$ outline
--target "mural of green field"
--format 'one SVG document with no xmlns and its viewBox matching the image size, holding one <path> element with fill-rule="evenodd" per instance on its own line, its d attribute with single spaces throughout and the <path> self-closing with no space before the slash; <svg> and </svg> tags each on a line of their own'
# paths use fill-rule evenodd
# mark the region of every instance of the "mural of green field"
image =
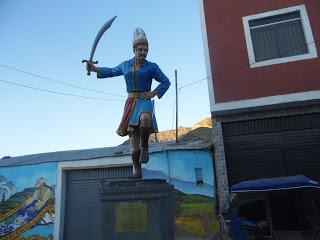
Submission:
<svg viewBox="0 0 320 240">
<path fill-rule="evenodd" d="M 204 214 L 207 213 L 212 213 L 214 212 L 213 199 L 211 202 L 205 203 L 193 203 L 181 204 L 181 215 L 183 216 Z"/>
<path fill-rule="evenodd" d="M 199 195 L 187 195 L 177 191 L 175 192 L 176 202 L 176 212 L 175 216 L 176 236 L 180 237 L 184 236 L 203 237 L 211 237 L 219 232 L 219 226 L 214 213 L 215 202 L 215 198 Z"/>
</svg>

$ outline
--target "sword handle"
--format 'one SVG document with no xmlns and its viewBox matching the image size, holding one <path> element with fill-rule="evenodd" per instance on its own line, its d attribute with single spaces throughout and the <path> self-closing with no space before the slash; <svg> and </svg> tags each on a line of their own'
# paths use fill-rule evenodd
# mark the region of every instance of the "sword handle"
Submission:
<svg viewBox="0 0 320 240">
<path fill-rule="evenodd" d="M 84 60 L 82 60 L 82 63 L 93 64 L 98 64 L 98 61 Z M 90 75 L 91 71 L 88 70 L 87 73 L 87 75 Z"/>
</svg>

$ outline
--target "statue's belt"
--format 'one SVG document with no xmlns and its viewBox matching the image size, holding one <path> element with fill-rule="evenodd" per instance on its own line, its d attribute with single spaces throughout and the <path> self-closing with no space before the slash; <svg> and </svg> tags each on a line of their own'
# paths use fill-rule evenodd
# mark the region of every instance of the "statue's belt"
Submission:
<svg viewBox="0 0 320 240">
<path fill-rule="evenodd" d="M 144 92 L 132 92 L 128 93 L 128 98 L 136 98 L 141 97 Z"/>
</svg>

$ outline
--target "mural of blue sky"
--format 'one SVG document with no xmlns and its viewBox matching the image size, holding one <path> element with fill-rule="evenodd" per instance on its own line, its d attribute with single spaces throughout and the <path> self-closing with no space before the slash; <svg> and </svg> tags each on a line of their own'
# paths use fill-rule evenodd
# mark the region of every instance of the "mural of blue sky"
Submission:
<svg viewBox="0 0 320 240">
<path fill-rule="evenodd" d="M 211 157 L 208 152 L 190 151 L 180 152 L 174 151 L 176 152 L 169 152 L 170 166 L 171 169 L 175 169 L 170 173 L 171 177 L 186 181 L 192 181 L 194 182 L 196 178 L 195 173 L 195 167 L 202 168 L 203 178 L 204 183 L 213 184 L 214 180 L 214 174 Z"/>
<path fill-rule="evenodd" d="M 164 172 L 166 174 L 168 174 L 168 163 L 167 165 L 166 159 L 167 157 L 165 152 L 161 152 L 157 153 L 154 153 L 150 154 L 150 158 L 149 162 L 145 165 L 141 166 L 144 168 L 152 170 L 156 170 Z"/>
<path fill-rule="evenodd" d="M 147 164 L 143 166 L 143 178 L 148 179 L 156 178 L 165 179 L 169 182 L 175 186 L 175 188 L 187 194 L 199 194 L 212 197 L 214 196 L 214 173 L 212 163 L 212 159 L 210 153 L 203 151 L 167 151 L 169 152 L 155 153 L 151 154 L 150 160 Z M 195 168 L 202 168 L 203 185 L 197 187 L 196 181 L 196 177 Z"/>
<path fill-rule="evenodd" d="M 202 168 L 203 175 L 203 179 L 204 183 L 213 184 L 214 180 L 214 173 L 212 163 L 211 156 L 208 152 L 202 151 L 169 151 L 166 153 L 155 153 L 151 155 L 150 160 L 148 164 L 143 166 L 147 169 L 152 170 L 158 170 L 163 172 L 168 175 L 169 171 L 169 164 L 171 169 L 170 173 L 170 177 L 175 178 L 186 181 L 190 181 L 194 182 L 196 177 L 195 174 L 195 168 L 197 167 Z M 163 161 L 167 159 L 169 161 Z"/>
<path fill-rule="evenodd" d="M 45 164 L 28 165 L 22 166 L 10 167 L 0 168 L 0 176 L 8 182 L 12 182 L 15 187 L 16 192 L 22 192 L 25 188 L 29 188 L 34 187 L 35 182 L 38 178 L 43 177 L 46 179 L 46 184 L 51 186 L 56 184 L 56 175 L 57 163 L 43 163 Z"/>
</svg>

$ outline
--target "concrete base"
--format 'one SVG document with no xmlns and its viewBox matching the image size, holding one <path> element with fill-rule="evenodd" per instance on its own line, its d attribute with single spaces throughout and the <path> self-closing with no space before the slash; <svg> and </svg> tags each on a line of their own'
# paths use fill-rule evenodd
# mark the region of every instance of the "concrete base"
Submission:
<svg viewBox="0 0 320 240">
<path fill-rule="evenodd" d="M 101 181 L 100 195 L 104 205 L 104 215 L 105 239 L 116 240 L 151 240 L 174 240 L 173 196 L 173 185 L 168 184 L 165 180 L 155 179 L 149 179 L 147 180 L 117 181 Z"/>
</svg>

